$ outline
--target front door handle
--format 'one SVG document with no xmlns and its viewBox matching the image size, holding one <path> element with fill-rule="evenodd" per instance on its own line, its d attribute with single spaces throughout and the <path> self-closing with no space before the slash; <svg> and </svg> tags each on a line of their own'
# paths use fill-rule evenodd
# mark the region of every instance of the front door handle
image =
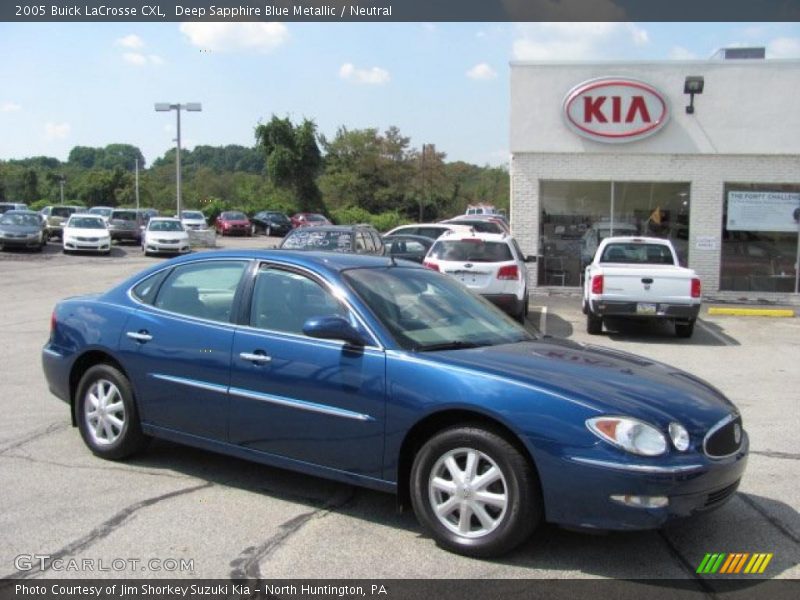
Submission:
<svg viewBox="0 0 800 600">
<path fill-rule="evenodd" d="M 152 335 L 143 330 L 139 332 L 126 332 L 127 337 L 143 343 L 152 340 Z"/>
<path fill-rule="evenodd" d="M 271 357 L 265 354 L 261 353 L 251 353 L 243 352 L 238 356 L 243 360 L 261 364 L 270 362 L 272 359 Z"/>
</svg>

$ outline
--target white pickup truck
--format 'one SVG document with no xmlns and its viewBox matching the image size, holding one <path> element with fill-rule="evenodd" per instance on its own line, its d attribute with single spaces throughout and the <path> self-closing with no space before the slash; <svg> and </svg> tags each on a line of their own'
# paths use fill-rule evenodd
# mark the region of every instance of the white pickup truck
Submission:
<svg viewBox="0 0 800 600">
<path fill-rule="evenodd" d="M 586 267 L 583 294 L 583 311 L 587 318 L 587 333 L 592 334 L 602 333 L 603 317 L 621 317 L 673 320 L 677 337 L 691 338 L 701 303 L 701 282 L 693 270 L 679 266 L 676 252 L 670 241 L 658 238 L 642 237 L 611 237 L 603 240 L 598 247 L 591 263 Z"/>
</svg>

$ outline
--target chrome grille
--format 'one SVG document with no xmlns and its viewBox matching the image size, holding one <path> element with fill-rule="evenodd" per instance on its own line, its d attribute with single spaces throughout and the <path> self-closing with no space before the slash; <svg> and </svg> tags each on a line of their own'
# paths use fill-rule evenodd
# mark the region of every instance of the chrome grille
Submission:
<svg viewBox="0 0 800 600">
<path fill-rule="evenodd" d="M 99 241 L 99 238 L 95 237 L 76 237 L 77 241 L 82 242 L 95 242 Z"/>
<path fill-rule="evenodd" d="M 712 458 L 723 458 L 735 454 L 741 446 L 744 434 L 741 416 L 737 414 L 731 414 L 714 425 L 705 436 L 703 443 L 703 448 L 706 455 Z"/>
</svg>

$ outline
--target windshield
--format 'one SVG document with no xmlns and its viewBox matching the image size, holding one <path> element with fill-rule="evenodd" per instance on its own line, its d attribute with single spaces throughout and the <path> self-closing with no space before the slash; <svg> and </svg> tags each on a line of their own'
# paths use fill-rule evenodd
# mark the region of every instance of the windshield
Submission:
<svg viewBox="0 0 800 600">
<path fill-rule="evenodd" d="M 51 211 L 51 216 L 63 218 L 67 218 L 75 212 L 76 212 L 76 209 L 71 207 L 53 207 Z"/>
<path fill-rule="evenodd" d="M 327 222 L 327 218 L 322 215 L 318 214 L 310 214 L 306 215 L 306 221 L 321 222 Z"/>
<path fill-rule="evenodd" d="M 179 221 L 159 221 L 151 220 L 149 226 L 149 231 L 183 231 L 184 229 L 182 225 Z"/>
<path fill-rule="evenodd" d="M 205 220 L 203 213 L 198 211 L 182 211 L 181 215 L 183 219 Z"/>
<path fill-rule="evenodd" d="M 69 220 L 68 225 L 70 228 L 89 229 L 105 229 L 106 227 L 104 222 L 101 218 L 93 217 L 73 217 Z"/>
<path fill-rule="evenodd" d="M 608 263 L 635 264 L 675 264 L 671 251 L 667 246 L 659 244 L 629 243 L 613 243 L 606 246 L 599 262 Z"/>
<path fill-rule="evenodd" d="M 222 220 L 247 220 L 247 217 L 243 213 L 239 212 L 226 212 L 222 214 Z"/>
<path fill-rule="evenodd" d="M 345 280 L 390 332 L 401 347 L 413 351 L 426 351 L 496 345 L 534 339 L 526 330 L 487 301 L 472 293 L 452 279 L 429 270 L 390 267 L 378 269 L 352 269 L 344 272 Z"/>
<path fill-rule="evenodd" d="M 109 217 L 113 211 L 113 209 L 109 208 L 94 207 L 89 210 L 89 213 L 93 214 L 97 214 L 105 217 Z"/>
<path fill-rule="evenodd" d="M 282 242 L 281 247 L 286 249 L 317 250 L 323 250 L 345 252 L 350 252 L 352 248 L 352 232 L 348 231 L 320 231 L 313 228 L 296 229 Z"/>
<path fill-rule="evenodd" d="M 111 217 L 112 219 L 116 220 L 133 221 L 137 221 L 137 215 L 135 211 L 113 211 Z"/>
<path fill-rule="evenodd" d="M 287 223 L 290 221 L 286 215 L 279 213 L 266 213 L 265 218 L 272 221 L 280 223 Z"/>
<path fill-rule="evenodd" d="M 5 225 L 23 226 L 40 227 L 41 222 L 38 216 L 31 214 L 5 214 L 0 220 L 0 224 Z"/>
<path fill-rule="evenodd" d="M 488 242 L 478 239 L 464 239 L 460 240 L 437 241 L 431 251 L 430 256 L 435 259 L 446 261 L 469 262 L 487 263 L 512 261 L 513 257 L 507 242 Z"/>
</svg>

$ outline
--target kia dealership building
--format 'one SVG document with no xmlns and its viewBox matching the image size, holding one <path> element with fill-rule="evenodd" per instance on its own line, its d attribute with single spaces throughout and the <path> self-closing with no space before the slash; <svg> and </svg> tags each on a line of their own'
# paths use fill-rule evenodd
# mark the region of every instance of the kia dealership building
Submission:
<svg viewBox="0 0 800 600">
<path fill-rule="evenodd" d="M 798 228 L 795 212 L 800 203 L 800 61 L 729 57 L 759 55 L 759 48 L 752 52 L 722 51 L 719 59 L 704 61 L 571 63 L 511 63 L 511 217 L 515 234 L 526 253 L 539 254 L 530 278 L 538 288 L 581 286 L 583 270 L 601 239 L 610 235 L 648 235 L 671 239 L 682 263 L 696 270 L 702 280 L 705 296 L 797 302 L 794 294 Z"/>
</svg>

